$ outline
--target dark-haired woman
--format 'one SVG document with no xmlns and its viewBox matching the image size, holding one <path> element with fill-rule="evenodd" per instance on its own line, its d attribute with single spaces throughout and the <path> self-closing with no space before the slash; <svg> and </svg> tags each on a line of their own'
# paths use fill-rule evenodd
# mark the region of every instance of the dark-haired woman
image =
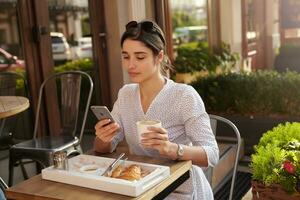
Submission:
<svg viewBox="0 0 300 200">
<path fill-rule="evenodd" d="M 198 93 L 190 86 L 173 82 L 165 76 L 164 70 L 170 66 L 165 51 L 166 41 L 163 32 L 157 24 L 151 21 L 140 21 L 142 22 L 131 21 L 126 26 L 126 30 L 123 34 L 121 39 L 122 55 L 122 63 L 123 69 L 127 71 L 132 83 L 124 85 L 119 91 L 118 98 L 114 105 L 112 112 L 116 122 L 111 124 L 109 120 L 101 120 L 95 125 L 96 135 L 94 146 L 95 151 L 102 152 L 111 152 L 116 148 L 118 143 L 125 137 L 131 153 L 139 155 L 156 156 L 167 157 L 174 160 L 190 160 L 194 163 L 191 172 L 191 178 L 184 183 L 172 193 L 168 197 L 168 199 L 185 199 L 208 200 L 213 199 L 213 194 L 210 186 L 202 170 L 202 167 L 214 166 L 218 161 L 218 147 L 210 126 L 210 122 L 209 117 L 205 110 L 204 104 Z M 163 128 L 150 127 L 148 133 L 144 133 L 141 141 L 139 144 L 137 133 L 136 122 L 143 119 L 156 120 L 160 120 Z"/>
</svg>

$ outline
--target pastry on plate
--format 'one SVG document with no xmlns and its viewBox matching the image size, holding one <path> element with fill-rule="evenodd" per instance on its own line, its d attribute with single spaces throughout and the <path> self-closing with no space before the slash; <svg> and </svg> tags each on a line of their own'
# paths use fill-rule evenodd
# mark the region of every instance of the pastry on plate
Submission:
<svg viewBox="0 0 300 200">
<path fill-rule="evenodd" d="M 135 165 L 130 165 L 129 167 L 125 168 L 118 166 L 112 173 L 111 177 L 116 178 L 132 181 L 141 179 L 142 177 L 142 171 L 140 167 L 141 166 Z"/>
<path fill-rule="evenodd" d="M 124 167 L 123 167 L 120 165 L 112 171 L 111 177 L 116 178 L 121 175 L 121 173 L 124 171 Z"/>
</svg>

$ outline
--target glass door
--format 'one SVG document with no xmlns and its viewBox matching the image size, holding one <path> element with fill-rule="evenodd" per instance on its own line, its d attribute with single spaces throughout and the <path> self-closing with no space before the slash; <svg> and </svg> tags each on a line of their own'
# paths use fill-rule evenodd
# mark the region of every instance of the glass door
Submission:
<svg viewBox="0 0 300 200">
<path fill-rule="evenodd" d="M 47 0 L 49 15 L 49 30 L 51 39 L 52 55 L 55 73 L 72 70 L 79 70 L 88 73 L 93 79 L 97 79 L 95 67 L 96 66 L 93 60 L 93 48 L 89 10 L 89 4 L 88 0 L 82 0 L 78 1 L 74 0 L 70 1 L 66 0 L 62 1 L 54 0 Z M 93 132 L 96 120 L 90 112 L 86 128 Z M 97 102 L 96 96 L 102 96 L 94 92 L 93 99 L 91 105 L 100 104 L 100 102 Z M 88 90 L 88 88 L 82 90 L 83 92 Z M 80 107 L 84 110 L 84 105 Z"/>
<path fill-rule="evenodd" d="M 48 0 L 49 16 L 49 26 L 51 39 L 52 51 L 52 57 L 56 68 L 57 67 L 61 67 L 65 65 L 65 64 L 79 66 L 79 69 L 83 71 L 92 71 L 93 61 L 92 42 L 90 24 L 89 19 L 88 0 L 74 1 L 66 1 Z"/>
<path fill-rule="evenodd" d="M 28 85 L 31 100 L 30 104 L 34 115 L 37 103 L 39 87 L 43 80 L 53 73 L 69 70 L 79 70 L 84 71 L 91 75 L 94 82 L 94 90 L 92 102 L 93 105 L 106 105 L 110 108 L 110 90 L 108 78 L 108 66 L 106 60 L 106 39 L 103 1 L 91 0 L 12 0 L 12 1 L 0 1 L 0 46 L 2 54 L 0 60 L 3 70 L 13 70 L 23 74 L 28 80 Z M 54 106 L 50 98 L 49 102 L 45 102 L 45 110 L 43 114 L 41 134 L 45 133 L 50 127 L 48 123 Z M 91 114 L 87 126 L 90 130 L 94 130 L 94 125 L 96 120 Z M 31 134 L 25 137 L 31 137 Z"/>
<path fill-rule="evenodd" d="M 21 31 L 19 27 L 19 20 L 17 10 L 17 0 L 13 0 L 9 1 L 0 1 L 0 85 L 0 96 L 24 96 L 28 98 L 30 97 L 30 92 L 27 84 L 28 82 L 27 77 L 26 70 L 28 66 L 26 62 L 24 57 L 23 46 L 20 36 Z M 19 114 L 12 116 L 0 121 L 1 127 L 0 132 L 0 136 L 4 136 L 8 134 L 12 134 L 13 138 L 17 140 L 22 140 L 27 139 L 32 137 L 32 118 L 31 114 L 32 110 L 30 108 L 25 111 Z M 18 74 L 16 80 L 10 80 L 4 77 L 9 75 L 6 73 L 14 73 Z M 22 76 L 25 80 L 25 84 L 22 78 Z"/>
</svg>

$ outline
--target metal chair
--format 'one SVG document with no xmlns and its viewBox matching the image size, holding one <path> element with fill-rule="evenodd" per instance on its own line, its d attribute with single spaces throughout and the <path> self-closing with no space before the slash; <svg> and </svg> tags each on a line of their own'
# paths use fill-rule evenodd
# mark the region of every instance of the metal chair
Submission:
<svg viewBox="0 0 300 200">
<path fill-rule="evenodd" d="M 70 71 L 55 74 L 47 78 L 42 84 L 40 88 L 34 130 L 33 139 L 14 145 L 10 148 L 9 169 L 9 186 L 11 186 L 13 182 L 14 169 L 14 165 L 18 160 L 25 159 L 35 160 L 42 168 L 44 168 L 53 164 L 53 153 L 60 151 L 66 151 L 68 156 L 80 154 L 82 151 L 80 144 L 82 139 L 88 112 L 92 94 L 93 84 L 91 77 L 87 73 L 79 71 Z M 56 125 L 59 124 L 57 132 L 52 131 L 47 135 L 43 134 L 43 136 L 38 137 L 39 120 L 41 111 L 45 112 L 47 110 L 41 108 L 44 101 L 50 101 L 51 98 L 51 104 L 58 105 L 53 107 L 57 112 L 57 116 L 54 116 L 55 118 L 48 119 L 50 123 L 53 119 L 57 121 Z M 53 89 L 58 92 L 49 96 L 49 90 L 53 92 Z M 83 112 L 79 111 L 81 107 L 84 111 Z"/>
<path fill-rule="evenodd" d="M 224 123 L 226 124 L 233 129 L 234 134 L 235 132 L 236 142 L 236 148 L 234 165 L 232 175 L 230 190 L 229 196 L 229 200 L 232 200 L 233 196 L 234 189 L 237 171 L 239 158 L 241 143 L 241 137 L 239 131 L 235 125 L 229 120 L 223 117 L 215 115 L 209 114 L 211 125 L 214 135 L 217 136 L 217 126 L 219 122 Z M 212 179 L 212 172 L 213 172 L 212 168 L 208 168 L 205 172 L 207 178 L 211 185 Z"/>
</svg>

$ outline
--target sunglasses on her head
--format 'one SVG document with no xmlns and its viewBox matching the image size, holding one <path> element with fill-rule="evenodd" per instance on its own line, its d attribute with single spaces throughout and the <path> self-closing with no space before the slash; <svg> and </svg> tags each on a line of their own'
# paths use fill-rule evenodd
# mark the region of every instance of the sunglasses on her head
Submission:
<svg viewBox="0 0 300 200">
<path fill-rule="evenodd" d="M 157 28 L 154 23 L 150 21 L 146 21 L 138 23 L 137 21 L 131 21 L 124 27 L 126 27 L 126 31 L 132 28 L 139 28 L 144 31 L 150 33 L 155 33 L 159 36 L 163 43 L 165 43 L 165 40 L 161 33 Z"/>
</svg>

